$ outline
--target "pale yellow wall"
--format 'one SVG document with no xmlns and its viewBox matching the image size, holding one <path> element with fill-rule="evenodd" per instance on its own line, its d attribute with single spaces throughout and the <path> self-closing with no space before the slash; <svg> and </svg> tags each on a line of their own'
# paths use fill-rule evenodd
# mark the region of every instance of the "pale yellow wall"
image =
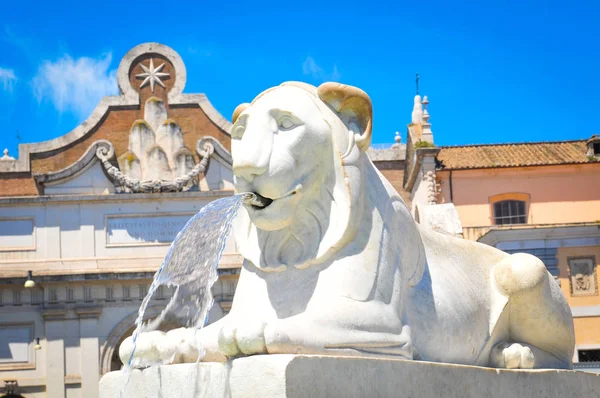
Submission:
<svg viewBox="0 0 600 398">
<path fill-rule="evenodd" d="M 463 227 L 487 226 L 493 224 L 490 202 L 490 198 L 496 195 L 511 193 L 529 194 L 530 198 L 528 209 L 528 223 L 533 224 L 571 223 L 578 222 L 594 222 L 600 220 L 600 164 L 576 165 L 468 170 L 456 170 L 452 172 L 452 200 L 458 211 Z M 438 171 L 437 176 L 442 186 L 442 191 L 438 199 L 442 202 L 450 202 L 450 171 Z"/>
<path fill-rule="evenodd" d="M 568 257 L 585 257 L 594 256 L 596 261 L 596 281 L 600 282 L 600 276 L 598 271 L 600 260 L 600 247 L 595 246 L 593 247 L 564 247 L 558 248 L 557 255 L 559 271 L 559 276 L 563 293 L 571 307 L 584 306 L 600 306 L 600 295 L 580 296 L 572 296 L 570 286 L 568 264 Z M 598 337 L 598 342 L 600 345 L 600 334 Z M 600 333 L 600 329 L 598 329 L 598 333 Z"/>
<path fill-rule="evenodd" d="M 575 331 L 576 341 L 576 346 L 583 345 L 592 345 L 590 346 L 600 345 L 600 317 L 583 317 L 579 318 L 574 318 Z"/>
</svg>

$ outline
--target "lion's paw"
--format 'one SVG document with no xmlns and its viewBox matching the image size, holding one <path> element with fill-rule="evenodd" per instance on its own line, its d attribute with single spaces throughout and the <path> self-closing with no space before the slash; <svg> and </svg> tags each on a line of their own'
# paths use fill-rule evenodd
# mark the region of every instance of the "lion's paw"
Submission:
<svg viewBox="0 0 600 398">
<path fill-rule="evenodd" d="M 535 357 L 530 347 L 516 343 L 508 343 L 504 342 L 496 345 L 492 350 L 490 354 L 490 364 L 492 367 L 509 369 L 532 369 L 535 364 Z"/>
<path fill-rule="evenodd" d="M 265 323 L 256 321 L 258 322 L 245 322 L 242 327 L 237 327 L 230 325 L 225 325 L 220 329 L 218 338 L 219 348 L 224 355 L 230 358 L 246 355 L 267 354 L 264 335 Z"/>
<path fill-rule="evenodd" d="M 137 340 L 133 361 L 134 367 L 145 367 L 156 363 L 167 364 L 187 362 L 194 362 L 198 357 L 199 353 L 195 342 L 194 329 L 181 328 L 172 330 L 167 333 L 159 331 L 140 333 Z M 119 356 L 123 364 L 128 364 L 133 350 L 133 339 L 131 335 L 123 341 L 119 348 Z"/>
</svg>

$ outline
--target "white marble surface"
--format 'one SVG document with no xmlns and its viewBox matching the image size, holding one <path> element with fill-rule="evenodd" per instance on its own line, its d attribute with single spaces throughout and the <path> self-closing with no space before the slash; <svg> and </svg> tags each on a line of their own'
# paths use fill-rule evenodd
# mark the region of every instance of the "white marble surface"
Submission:
<svg viewBox="0 0 600 398">
<path fill-rule="evenodd" d="M 224 361 L 228 358 L 258 354 L 309 354 L 351 356 L 390 357 L 508 368 L 570 368 L 574 349 L 574 333 L 571 313 L 559 287 L 538 258 L 525 254 L 509 255 L 494 248 L 439 233 L 417 224 L 395 189 L 376 168 L 366 154 L 371 138 L 372 111 L 369 97 L 358 88 L 328 82 L 318 87 L 292 82 L 264 91 L 250 104 L 240 105 L 234 113 L 232 132 L 233 169 L 237 192 L 255 192 L 273 201 L 262 209 L 246 205 L 233 223 L 236 243 L 245 260 L 230 314 L 193 337 L 193 333 L 154 334 L 140 337 L 139 356 L 151 355 L 166 360 L 174 355 L 175 361 L 194 361 L 198 346 L 207 352 L 204 361 Z M 121 358 L 128 359 L 132 346 L 128 339 L 120 349 Z"/>
<path fill-rule="evenodd" d="M 461 223 L 458 212 L 453 203 L 445 203 L 429 205 L 425 204 L 417 206 L 420 217 L 420 224 L 435 231 L 455 236 L 460 236 L 463 232 Z"/>
<path fill-rule="evenodd" d="M 134 371 L 129 384 L 123 396 L 130 398 L 172 397 L 185 398 L 206 398 L 337 397 L 351 398 L 355 397 L 482 398 L 526 397 L 530 398 L 595 397 L 600 389 L 600 375 L 576 371 L 558 370 L 499 370 L 481 367 L 400 360 L 334 357 L 320 357 L 285 355 L 268 355 L 237 359 L 224 364 L 211 363 L 170 365 Z M 124 384 L 123 372 L 113 372 L 104 376 L 100 382 L 100 398 L 116 398 Z"/>
<path fill-rule="evenodd" d="M 178 177 L 184 176 L 194 168 L 195 164 L 192 151 L 184 145 L 182 130 L 176 122 L 168 117 L 166 104 L 160 98 L 152 97 L 145 102 L 144 111 L 144 119 L 136 121 L 130 130 L 129 151 L 119 156 L 118 160 L 120 168 L 124 174 L 142 181 L 155 180 L 171 181 Z"/>
</svg>

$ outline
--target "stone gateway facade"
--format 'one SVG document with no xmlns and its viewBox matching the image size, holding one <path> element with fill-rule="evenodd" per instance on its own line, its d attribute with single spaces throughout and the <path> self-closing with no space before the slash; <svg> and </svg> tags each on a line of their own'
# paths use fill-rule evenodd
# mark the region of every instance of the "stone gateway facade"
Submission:
<svg viewBox="0 0 600 398">
<path fill-rule="evenodd" d="M 182 94 L 186 81 L 186 69 L 180 56 L 169 47 L 154 42 L 133 47 L 122 60 L 117 73 L 121 95 L 103 98 L 89 118 L 74 130 L 56 139 L 40 143 L 20 145 L 17 160 L 6 154 L 0 160 L 0 392 L 19 394 L 25 397 L 98 397 L 98 380 L 103 373 L 121 368 L 116 353 L 119 343 L 131 333 L 140 303 L 171 242 L 190 216 L 210 201 L 233 194 L 230 148 L 230 122 L 215 110 L 204 94 Z M 214 288 L 216 304 L 211 313 L 211 320 L 220 318 L 230 307 L 241 261 L 234 244 L 230 239 L 219 267 L 220 278 Z M 158 291 L 147 314 L 149 319 L 161 312 L 173 291 L 164 287 Z M 35 287 L 24 288 L 29 270 Z"/>
</svg>

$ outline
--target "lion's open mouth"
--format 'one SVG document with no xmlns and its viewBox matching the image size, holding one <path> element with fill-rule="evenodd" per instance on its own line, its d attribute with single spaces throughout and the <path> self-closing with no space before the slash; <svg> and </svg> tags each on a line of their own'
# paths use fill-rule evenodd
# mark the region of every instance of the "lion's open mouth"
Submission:
<svg viewBox="0 0 600 398">
<path fill-rule="evenodd" d="M 255 192 L 253 192 L 254 196 L 253 200 L 248 203 L 255 209 L 258 210 L 263 209 L 269 206 L 273 201 L 273 199 L 267 198 Z"/>
<path fill-rule="evenodd" d="M 255 192 L 247 192 L 242 194 L 242 199 L 245 205 L 249 205 L 254 209 L 258 210 L 263 209 L 270 205 L 273 201 L 273 199 L 267 198 Z"/>
<path fill-rule="evenodd" d="M 274 200 L 287 198 L 296 194 L 303 188 L 302 184 L 298 184 L 292 191 L 287 194 L 275 199 L 268 198 L 263 196 L 256 192 L 247 192 L 243 194 L 243 201 L 246 205 L 250 205 L 253 209 L 258 210 L 264 209 L 273 203 Z"/>
</svg>

